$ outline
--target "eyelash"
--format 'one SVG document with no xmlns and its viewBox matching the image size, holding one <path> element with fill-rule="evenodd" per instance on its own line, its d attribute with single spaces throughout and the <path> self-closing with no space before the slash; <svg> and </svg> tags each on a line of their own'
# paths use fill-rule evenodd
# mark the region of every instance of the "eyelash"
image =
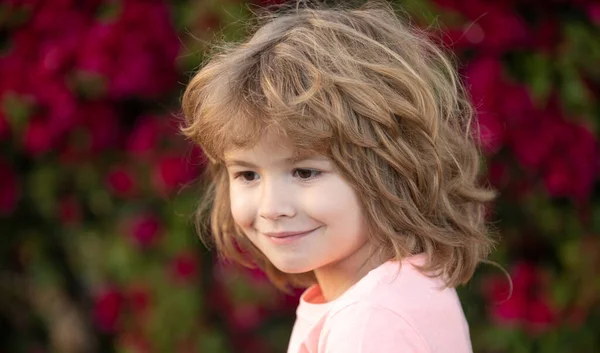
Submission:
<svg viewBox="0 0 600 353">
<path fill-rule="evenodd" d="M 297 169 L 294 169 L 292 175 L 296 175 L 298 171 L 307 171 L 312 173 L 312 176 L 308 178 L 298 178 L 302 181 L 307 182 L 305 181 L 310 181 L 316 178 L 322 174 L 322 172 L 318 170 L 306 168 L 296 168 Z M 247 173 L 249 173 L 258 174 L 252 171 L 242 171 L 234 174 L 234 179 L 242 179 L 242 182 L 246 183 L 250 183 L 254 181 L 255 180 L 245 180 L 243 176 Z"/>
</svg>

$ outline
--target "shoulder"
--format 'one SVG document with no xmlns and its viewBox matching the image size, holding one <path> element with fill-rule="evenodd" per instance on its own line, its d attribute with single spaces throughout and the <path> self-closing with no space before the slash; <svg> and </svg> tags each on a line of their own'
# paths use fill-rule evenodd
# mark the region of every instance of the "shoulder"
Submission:
<svg viewBox="0 0 600 353">
<path fill-rule="evenodd" d="M 357 349 L 363 345 L 383 345 L 381 350 L 350 350 L 346 352 L 389 351 L 420 352 L 443 351 L 449 342 L 456 347 L 466 347 L 455 350 L 458 352 L 469 352 L 469 329 L 457 294 L 454 288 L 447 288 L 440 278 L 426 276 L 413 266 L 405 264 L 400 268 L 397 263 L 391 263 L 377 273 L 376 279 L 356 290 L 342 301 L 337 303 L 330 312 L 323 328 L 328 346 L 346 344 Z M 341 349 L 322 352 L 340 352 L 345 350 Z M 405 350 L 398 350 L 399 346 Z"/>
<path fill-rule="evenodd" d="M 433 314 L 434 318 L 447 311 L 463 311 L 455 289 L 450 287 L 446 287 L 444 281 L 439 277 L 431 277 L 423 273 L 417 268 L 408 262 L 401 265 L 396 262 L 388 262 L 381 267 L 371 281 L 352 293 L 347 300 L 334 308 L 338 310 L 351 303 L 367 302 L 387 309 L 404 317 L 421 316 L 425 318 L 433 318 L 428 314 Z"/>
<path fill-rule="evenodd" d="M 358 353 L 377 351 L 382 353 L 391 352 L 421 353 L 430 352 L 426 342 L 418 331 L 408 319 L 399 313 L 388 308 L 368 301 L 355 301 L 331 313 L 323 328 L 322 335 L 322 345 L 318 352 L 333 353 L 337 352 Z"/>
</svg>

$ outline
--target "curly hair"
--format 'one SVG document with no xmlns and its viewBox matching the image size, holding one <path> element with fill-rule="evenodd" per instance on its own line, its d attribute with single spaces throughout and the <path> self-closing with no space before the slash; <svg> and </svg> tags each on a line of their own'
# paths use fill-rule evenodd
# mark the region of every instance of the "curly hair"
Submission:
<svg viewBox="0 0 600 353">
<path fill-rule="evenodd" d="M 197 213 L 197 230 L 206 243 L 215 244 L 220 255 L 248 266 L 260 266 L 278 287 L 285 290 L 289 285 L 305 287 L 315 282 L 313 273 L 287 274 L 280 271 L 249 241 L 235 224 L 230 210 L 228 175 L 223 163 L 224 154 L 230 149 L 252 147 L 268 131 L 275 131 L 290 141 L 299 151 L 324 155 L 332 160 L 337 170 L 356 192 L 366 219 L 370 239 L 384 258 L 399 260 L 412 254 L 426 252 L 428 261 L 421 269 L 425 273 L 444 276 L 445 285 L 454 287 L 470 280 L 479 262 L 485 261 L 494 244 L 492 233 L 484 219 L 485 203 L 494 198 L 494 191 L 479 184 L 479 149 L 474 140 L 473 108 L 450 57 L 423 31 L 411 26 L 397 15 L 391 6 L 383 2 L 372 2 L 357 8 L 296 8 L 271 14 L 248 40 L 221 48 L 191 80 L 183 96 L 182 103 L 185 122 L 181 129 L 186 136 L 202 147 L 209 160 L 207 189 Z"/>
</svg>

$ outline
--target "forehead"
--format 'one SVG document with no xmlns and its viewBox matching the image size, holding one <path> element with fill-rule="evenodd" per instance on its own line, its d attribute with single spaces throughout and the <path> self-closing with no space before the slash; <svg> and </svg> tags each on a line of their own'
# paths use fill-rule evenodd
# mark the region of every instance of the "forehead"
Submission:
<svg viewBox="0 0 600 353">
<path fill-rule="evenodd" d="M 320 159 L 325 157 L 323 155 L 314 151 L 294 145 L 291 140 L 281 137 L 270 135 L 266 135 L 250 147 L 235 147 L 225 150 L 224 155 L 224 162 L 227 163 L 236 160 L 248 161 L 255 160 L 292 163 L 298 161 L 308 159 Z"/>
</svg>

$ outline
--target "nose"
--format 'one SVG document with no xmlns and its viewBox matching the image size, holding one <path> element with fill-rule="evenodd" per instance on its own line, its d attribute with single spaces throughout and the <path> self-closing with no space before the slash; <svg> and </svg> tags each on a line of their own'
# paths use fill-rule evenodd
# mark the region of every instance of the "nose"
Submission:
<svg viewBox="0 0 600 353">
<path fill-rule="evenodd" d="M 294 205 L 292 193 L 289 186 L 284 181 L 270 180 L 264 180 L 261 186 L 260 202 L 258 211 L 261 218 L 275 220 L 284 217 L 293 217 L 296 212 Z"/>
</svg>

